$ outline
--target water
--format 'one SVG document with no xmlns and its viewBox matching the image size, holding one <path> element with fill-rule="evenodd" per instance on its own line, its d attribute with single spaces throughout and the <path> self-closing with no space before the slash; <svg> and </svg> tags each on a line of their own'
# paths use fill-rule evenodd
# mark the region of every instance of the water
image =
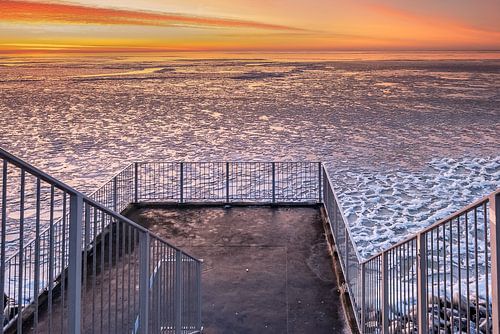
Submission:
<svg viewBox="0 0 500 334">
<path fill-rule="evenodd" d="M 245 54 L 213 56 L 207 59 L 205 54 L 190 60 L 177 56 L 132 57 L 118 56 L 22 58 L 0 58 L 0 116 L 2 120 L 1 146 L 84 192 L 90 193 L 118 170 L 134 160 L 321 160 L 327 162 L 362 255 L 367 256 L 434 222 L 475 199 L 500 187 L 500 148 L 498 144 L 500 129 L 500 53 L 460 53 L 352 54 L 336 53 L 309 55 L 299 54 L 259 55 Z"/>
</svg>

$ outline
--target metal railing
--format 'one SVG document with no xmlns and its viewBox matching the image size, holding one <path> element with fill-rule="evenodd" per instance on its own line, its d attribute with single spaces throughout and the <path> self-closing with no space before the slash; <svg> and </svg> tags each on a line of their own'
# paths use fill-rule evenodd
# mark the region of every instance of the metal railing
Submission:
<svg viewBox="0 0 500 334">
<path fill-rule="evenodd" d="M 82 291 L 89 302 L 115 300 L 114 305 L 123 304 L 130 307 L 112 309 L 103 323 L 103 309 L 95 304 L 92 318 L 86 318 L 94 330 L 111 330 L 123 322 L 134 333 L 139 331 L 140 319 L 149 319 L 148 328 L 155 332 L 195 331 L 201 328 L 199 283 L 193 283 L 191 278 L 199 276 L 199 262 L 164 242 L 160 242 L 142 229 L 116 214 L 132 203 L 190 203 L 323 204 L 345 280 L 345 289 L 348 293 L 358 327 L 362 333 L 411 333 L 454 332 L 454 326 L 461 324 L 464 333 L 497 333 L 500 328 L 498 313 L 498 286 L 499 230 L 496 225 L 500 201 L 498 191 L 398 244 L 366 260 L 360 256 L 326 168 L 319 162 L 136 162 L 126 167 L 84 202 L 83 227 L 87 239 L 83 243 L 84 274 L 99 290 Z M 68 244 L 56 238 L 48 239 L 60 251 L 48 256 L 68 254 Z M 59 264 L 55 260 L 47 265 L 60 275 L 66 275 L 64 260 Z M 126 297 L 117 290 L 141 282 L 145 282 L 139 290 L 125 288 Z M 143 315 L 136 305 L 149 299 L 149 307 Z M 148 258 L 149 271 L 140 270 L 143 258 Z M 125 276 L 116 282 L 105 278 L 120 277 L 119 270 L 124 268 Z M 67 220 L 60 218 L 60 231 L 67 229 Z M 71 211 L 58 210 L 57 214 L 62 217 Z M 18 256 L 24 257 L 31 250 L 23 250 Z M 12 293 L 19 299 L 18 286 Z M 52 227 L 52 235 L 57 237 L 56 227 Z M 122 218 L 125 224 L 117 224 Z M 119 317 L 124 312 L 128 317 Z M 33 248 L 44 249 L 39 245 Z"/>
<path fill-rule="evenodd" d="M 500 305 L 499 287 L 500 229 L 497 225 L 497 219 L 500 215 L 500 190 L 483 198 L 369 259 L 364 259 L 358 254 L 347 220 L 344 216 L 326 169 L 323 168 L 323 202 L 345 280 L 345 287 L 349 295 L 359 331 L 365 333 L 500 333 L 499 309 Z"/>
<path fill-rule="evenodd" d="M 125 169 L 91 196 L 86 196 L 1 149 L 1 223 L 0 286 L 4 287 L 0 305 L 0 333 L 16 331 L 62 333 L 98 332 L 102 333 L 151 332 L 191 333 L 201 330 L 201 262 L 118 213 L 133 200 L 134 186 L 128 182 L 133 165 Z M 159 270 L 157 263 L 169 263 Z"/>
<path fill-rule="evenodd" d="M 317 203 L 321 201 L 321 174 L 322 166 L 320 162 L 136 162 L 134 166 L 136 179 L 135 202 L 160 202 L 193 203 L 197 202 L 234 203 L 240 202 L 247 203 Z"/>
</svg>

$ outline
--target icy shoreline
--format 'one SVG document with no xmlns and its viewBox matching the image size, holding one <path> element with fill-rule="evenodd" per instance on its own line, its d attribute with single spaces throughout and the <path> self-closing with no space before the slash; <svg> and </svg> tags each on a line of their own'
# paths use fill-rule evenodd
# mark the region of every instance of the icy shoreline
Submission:
<svg viewBox="0 0 500 334">
<path fill-rule="evenodd" d="M 379 172 L 353 172 L 346 170 L 335 170 L 332 177 L 337 181 L 336 188 L 344 213 L 348 220 L 361 257 L 367 258 L 383 250 L 456 211 L 462 207 L 500 188 L 500 156 L 495 157 L 451 159 L 452 158 L 434 159 L 429 162 L 424 172 L 416 173 L 395 171 Z"/>
</svg>

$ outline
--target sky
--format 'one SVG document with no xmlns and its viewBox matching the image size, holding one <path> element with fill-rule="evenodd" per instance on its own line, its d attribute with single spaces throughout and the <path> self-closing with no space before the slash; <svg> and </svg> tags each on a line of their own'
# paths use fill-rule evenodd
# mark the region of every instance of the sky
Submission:
<svg viewBox="0 0 500 334">
<path fill-rule="evenodd" d="M 500 0 L 492 0 L 318 0 L 134 0 L 26 1 L 0 0 L 0 52 L 6 53 L 29 52 L 58 52 L 183 51 L 231 51 L 308 52 L 358 50 L 500 50 Z"/>
</svg>

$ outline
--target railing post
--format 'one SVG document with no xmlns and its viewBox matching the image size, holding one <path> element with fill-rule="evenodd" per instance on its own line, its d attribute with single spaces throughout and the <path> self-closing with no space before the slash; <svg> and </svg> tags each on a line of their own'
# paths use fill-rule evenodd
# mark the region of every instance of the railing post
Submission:
<svg viewBox="0 0 500 334">
<path fill-rule="evenodd" d="M 344 235 L 345 237 L 344 244 L 345 252 L 344 250 L 345 258 L 345 282 L 346 280 L 348 287 L 349 285 L 349 250 L 348 243 L 349 239 L 348 235 L 347 226 L 344 230 Z"/>
<path fill-rule="evenodd" d="M 113 179 L 113 209 L 116 213 L 117 212 L 118 206 L 118 202 L 117 185 L 117 177 L 116 175 Z"/>
<path fill-rule="evenodd" d="M 489 201 L 490 201 L 489 214 L 490 237 L 491 251 L 491 260 L 492 270 L 491 274 L 492 284 L 492 322 L 493 334 L 500 334 L 500 295 L 499 291 L 500 287 L 500 226 L 498 226 L 500 214 L 500 193 L 497 193 L 490 196 Z"/>
<path fill-rule="evenodd" d="M 322 203 L 322 172 L 323 166 L 321 162 L 319 162 L 318 165 L 318 202 L 321 203 Z"/>
<path fill-rule="evenodd" d="M 138 201 L 138 194 L 139 186 L 138 169 L 138 162 L 135 162 L 134 165 L 134 201 L 137 205 Z"/>
<path fill-rule="evenodd" d="M 174 278 L 175 282 L 175 295 L 174 299 L 175 329 L 175 334 L 180 334 L 182 329 L 182 270 L 182 252 L 179 250 L 176 251 L 175 274 Z"/>
<path fill-rule="evenodd" d="M 183 203 L 184 201 L 184 164 L 182 161 L 180 164 L 180 203 Z"/>
<path fill-rule="evenodd" d="M 70 197 L 70 215 L 69 238 L 69 258 L 68 281 L 68 333 L 77 334 L 81 332 L 81 300 L 82 278 L 82 226 L 83 204 L 83 199 L 81 195 L 72 194 Z"/>
<path fill-rule="evenodd" d="M 382 254 L 381 271 L 381 292 L 382 299 L 381 304 L 382 310 L 381 308 L 382 318 L 382 334 L 389 334 L 389 309 L 388 302 L 389 298 L 388 279 L 388 252 L 384 251 Z"/>
<path fill-rule="evenodd" d="M 7 224 L 7 176 L 8 168 L 7 161 L 2 159 L 3 164 L 2 171 L 2 188 L 1 211 L 1 225 L 0 248 L 0 285 L 2 288 L 2 293 L 4 293 L 5 285 L 5 273 L 6 265 L 5 267 L 6 253 L 6 244 Z M 3 329 L 4 319 L 4 311 L 5 307 L 3 294 L 0 301 L 0 333 L 4 333 Z M 40 203 L 37 201 L 37 205 Z M 40 250 L 37 247 L 36 250 Z"/>
<path fill-rule="evenodd" d="M 276 177 L 275 162 L 272 162 L 272 202 L 275 203 L 276 201 Z"/>
<path fill-rule="evenodd" d="M 201 280 L 202 280 L 201 276 L 202 262 L 198 262 L 197 265 L 197 283 L 198 301 L 197 309 L 198 307 L 197 318 L 197 329 L 201 331 L 202 323 L 202 318 L 201 314 L 202 300 Z"/>
<path fill-rule="evenodd" d="M 229 162 L 226 162 L 226 203 L 229 203 L 230 196 L 230 192 L 229 179 Z"/>
<path fill-rule="evenodd" d="M 138 333 L 143 334 L 147 334 L 149 329 L 148 323 L 149 319 L 149 278 L 150 258 L 150 254 L 149 250 L 150 246 L 150 240 L 149 233 L 141 231 L 139 234 L 139 328 Z"/>
<path fill-rule="evenodd" d="M 366 282 L 366 267 L 365 263 L 361 263 L 361 276 L 360 274 L 361 285 L 360 308 L 361 306 L 360 323 L 360 327 L 359 329 L 360 333 L 364 333 L 365 328 L 366 304 L 365 300 L 366 296 L 366 290 L 365 292 Z"/>
<path fill-rule="evenodd" d="M 417 261 L 417 287 L 418 291 L 417 295 L 418 301 L 418 333 L 424 334 L 428 332 L 428 299 L 427 276 L 427 250 L 426 233 L 421 233 L 417 235 L 417 252 L 418 256 Z"/>
</svg>

